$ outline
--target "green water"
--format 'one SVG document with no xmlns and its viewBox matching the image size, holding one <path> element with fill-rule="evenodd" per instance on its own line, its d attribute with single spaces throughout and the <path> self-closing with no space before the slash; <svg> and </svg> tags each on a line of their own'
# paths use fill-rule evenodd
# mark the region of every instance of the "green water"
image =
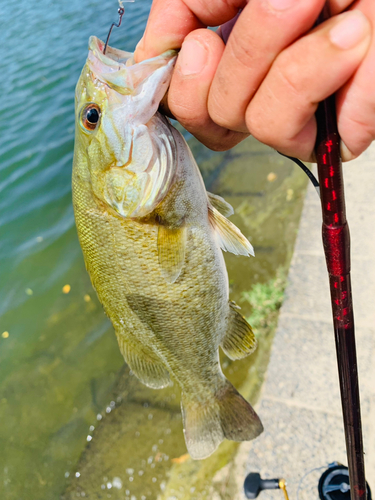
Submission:
<svg viewBox="0 0 375 500">
<path fill-rule="evenodd" d="M 47 0 L 24 4 L 11 0 L 0 4 L 0 26 L 3 37 L 0 86 L 1 95 L 0 150 L 0 498 L 7 500 L 47 500 L 65 497 L 107 498 L 156 499 L 166 486 L 172 460 L 186 452 L 183 440 L 177 387 L 158 392 L 143 387 L 124 367 L 112 328 L 95 296 L 85 269 L 74 226 L 70 183 L 74 128 L 73 102 L 75 85 L 87 54 L 87 41 L 91 33 L 104 38 L 111 22 L 116 19 L 117 2 L 65 0 L 54 2 Z M 240 303 L 242 293 L 258 281 L 265 282 L 290 258 L 299 217 L 304 180 L 296 168 L 275 153 L 250 139 L 228 153 L 212 153 L 190 138 L 189 142 L 202 169 L 208 190 L 224 196 L 238 210 L 233 219 L 255 246 L 256 259 L 247 259 L 226 255 L 232 298 Z M 126 17 L 121 28 L 112 32 L 111 45 L 131 51 L 143 32 L 151 2 L 138 0 L 126 6 Z M 227 364 L 228 373 L 238 384 L 245 375 L 236 364 Z M 251 312 L 245 301 L 242 305 L 245 314 Z"/>
</svg>

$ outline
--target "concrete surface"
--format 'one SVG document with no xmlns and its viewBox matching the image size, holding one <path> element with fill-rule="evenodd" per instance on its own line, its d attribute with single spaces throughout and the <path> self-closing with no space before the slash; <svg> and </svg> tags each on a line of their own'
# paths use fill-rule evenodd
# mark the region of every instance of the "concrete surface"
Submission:
<svg viewBox="0 0 375 500">
<path fill-rule="evenodd" d="M 288 481 L 288 491 L 291 499 L 297 499 L 297 489 L 300 484 L 299 499 L 318 499 L 317 482 L 328 462 L 338 461 L 347 465 L 337 370 L 327 272 L 321 240 L 321 216 L 320 201 L 311 183 L 308 188 L 293 259 L 290 268 L 285 300 L 281 310 L 266 380 L 257 409 L 264 423 L 265 433 L 250 445 L 245 472 L 258 471 L 264 478 L 283 477 Z M 375 495 L 375 144 L 358 159 L 344 165 L 344 174 L 348 221 L 352 239 L 352 281 L 358 357 L 367 479 Z M 284 498 L 282 492 L 262 492 L 259 498 L 263 500 Z"/>
</svg>

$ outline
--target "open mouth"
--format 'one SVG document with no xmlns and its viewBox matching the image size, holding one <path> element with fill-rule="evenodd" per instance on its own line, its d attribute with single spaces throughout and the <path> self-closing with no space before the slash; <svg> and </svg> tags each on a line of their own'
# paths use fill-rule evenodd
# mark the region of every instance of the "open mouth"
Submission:
<svg viewBox="0 0 375 500">
<path fill-rule="evenodd" d="M 105 54 L 103 52 L 105 44 L 101 40 L 94 36 L 91 36 L 89 40 L 89 51 L 106 66 L 108 67 L 108 71 L 112 67 L 114 71 L 118 71 L 120 66 L 129 65 L 129 59 L 131 59 L 130 63 L 134 65 L 133 54 L 129 52 L 114 48 L 108 45 Z"/>
<path fill-rule="evenodd" d="M 92 36 L 89 41 L 89 47 L 88 64 L 91 71 L 99 80 L 108 85 L 122 95 L 126 95 L 132 93 L 137 86 L 155 72 L 158 68 L 165 67 L 178 53 L 174 50 L 170 50 L 159 56 L 137 63 L 134 62 L 133 54 L 125 51 L 107 46 L 106 53 L 103 55 L 104 43 L 96 37 Z"/>
</svg>

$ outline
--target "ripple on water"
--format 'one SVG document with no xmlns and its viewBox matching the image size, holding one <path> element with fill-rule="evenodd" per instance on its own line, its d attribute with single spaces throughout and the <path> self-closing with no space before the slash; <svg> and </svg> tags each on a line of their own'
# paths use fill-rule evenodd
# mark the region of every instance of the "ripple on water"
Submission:
<svg viewBox="0 0 375 500">
<path fill-rule="evenodd" d="M 17 0 L 1 1 L 0 17 L 7 30 L 2 30 L 0 94 L 2 98 L 0 129 L 0 331 L 6 334 L 0 337 L 0 498 L 38 500 L 42 498 L 59 498 L 68 480 L 84 481 L 82 469 L 76 465 L 86 444 L 94 451 L 98 439 L 90 426 L 104 426 L 106 419 L 116 419 L 121 404 L 115 407 L 108 399 L 123 361 L 112 328 L 94 294 L 86 272 L 74 225 L 71 197 L 71 169 L 74 134 L 74 89 L 86 57 L 89 36 L 93 34 L 104 40 L 110 25 L 116 18 L 117 1 L 89 0 L 44 0 L 22 3 Z M 133 443 L 139 443 L 139 468 L 129 462 L 129 475 L 112 474 L 105 480 L 97 476 L 104 488 L 124 492 L 127 498 L 136 498 L 123 484 L 142 485 L 148 475 L 156 491 L 164 488 L 163 477 L 158 475 L 158 467 L 169 466 L 171 457 L 184 453 L 179 408 L 176 422 L 167 421 L 165 407 L 178 401 L 173 393 L 159 408 L 144 407 L 144 429 L 134 424 L 136 409 L 122 420 L 130 426 Z M 138 0 L 133 4 L 127 4 L 122 28 L 112 32 L 111 44 L 131 51 L 141 37 L 152 0 Z M 215 156 L 195 143 L 194 153 L 203 166 L 211 189 L 221 191 L 217 182 L 231 156 Z M 267 189 L 262 183 L 269 170 L 263 170 L 268 160 L 260 164 L 255 165 L 257 190 L 266 193 Z M 269 263 L 267 258 L 258 257 L 259 275 L 266 278 L 275 265 Z M 244 274 L 243 266 L 233 265 L 229 262 L 238 284 Z M 141 448 L 147 440 L 146 426 L 157 431 L 148 448 Z M 175 451 L 174 432 L 180 432 L 182 450 Z M 250 178 L 242 163 L 241 183 L 250 185 Z M 156 457 L 168 440 L 171 451 Z M 243 198 L 234 194 L 228 201 L 238 205 Z M 284 178 L 280 171 L 272 189 L 279 189 L 276 183 Z M 111 436 L 103 437 L 102 452 Z M 156 496 L 136 494 L 142 500 Z M 122 436 L 122 427 L 119 423 L 118 435 Z"/>
<path fill-rule="evenodd" d="M 0 89 L 2 100 L 0 127 L 1 142 L 0 153 L 0 324 L 2 331 L 11 333 L 8 338 L 0 337 L 0 419 L 3 424 L 0 430 L 0 497 L 11 500 L 25 496 L 30 500 L 42 498 L 57 498 L 63 489 L 64 473 L 75 475 L 70 465 L 77 461 L 87 435 L 86 419 L 100 414 L 114 374 L 122 362 L 112 335 L 105 339 L 109 324 L 96 299 L 86 300 L 92 290 L 84 265 L 75 230 L 71 200 L 71 169 L 74 134 L 74 88 L 87 55 L 88 37 L 93 34 L 104 38 L 116 14 L 117 4 L 113 1 L 113 8 L 101 0 L 51 2 L 47 0 L 19 4 L 19 0 L 10 0 L 0 5 L 0 21 L 3 26 Z M 128 50 L 133 48 L 141 36 L 152 0 L 139 0 L 136 4 L 127 4 L 127 18 L 120 33 L 113 33 L 112 42 Z M 99 375 L 100 380 L 94 406 L 90 398 L 91 379 Z M 57 442 L 54 437 L 62 428 L 67 438 Z M 70 294 L 63 294 L 61 290 L 69 282 Z M 120 478 L 111 482 L 118 487 Z"/>
</svg>

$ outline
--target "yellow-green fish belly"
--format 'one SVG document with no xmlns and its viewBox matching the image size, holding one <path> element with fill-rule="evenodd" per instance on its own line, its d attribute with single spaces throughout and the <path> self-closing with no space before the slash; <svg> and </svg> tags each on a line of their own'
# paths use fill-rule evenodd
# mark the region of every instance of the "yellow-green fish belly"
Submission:
<svg viewBox="0 0 375 500">
<path fill-rule="evenodd" d="M 120 345 L 124 342 L 140 355 L 160 360 L 179 382 L 185 392 L 193 391 L 197 398 L 200 392 L 215 391 L 221 371 L 218 362 L 218 348 L 226 330 L 228 313 L 227 278 L 220 250 L 215 251 L 212 237 L 201 227 L 189 227 L 185 260 L 180 276 L 175 283 L 168 283 L 162 276 L 158 260 L 157 243 L 158 226 L 125 219 L 104 210 L 100 203 L 77 186 L 74 190 L 75 210 L 80 241 L 88 270 L 99 297 L 116 330 Z"/>
</svg>

